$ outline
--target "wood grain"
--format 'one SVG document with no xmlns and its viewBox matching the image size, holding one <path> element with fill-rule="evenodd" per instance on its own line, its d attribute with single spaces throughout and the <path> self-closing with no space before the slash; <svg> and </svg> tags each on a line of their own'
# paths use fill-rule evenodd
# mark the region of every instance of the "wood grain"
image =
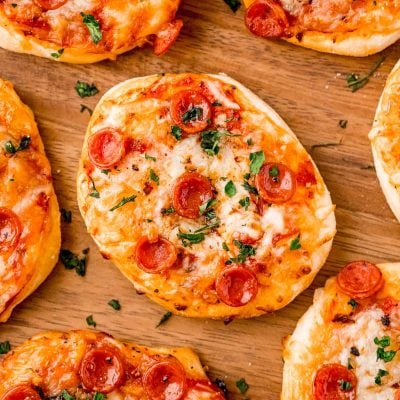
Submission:
<svg viewBox="0 0 400 400">
<path fill-rule="evenodd" d="M 400 261 L 400 225 L 394 218 L 386 203 L 373 170 L 368 134 L 386 77 L 400 56 L 400 43 L 383 52 L 386 59 L 379 71 L 363 89 L 353 94 L 346 86 L 345 75 L 350 72 L 367 73 L 379 55 L 363 59 L 348 58 L 318 53 L 281 42 L 267 41 L 253 37 L 245 30 L 242 9 L 234 16 L 222 0 L 186 0 L 179 13 L 186 23 L 181 36 L 170 52 L 162 58 L 156 58 L 148 48 L 121 57 L 116 61 L 87 66 L 73 66 L 0 50 L 0 76 L 12 81 L 23 100 L 34 110 L 53 169 L 54 181 L 61 206 L 73 211 L 73 224 L 63 226 L 63 247 L 78 252 L 86 247 L 91 248 L 87 277 L 83 278 L 59 265 L 38 291 L 17 308 L 9 322 L 0 328 L 0 341 L 10 340 L 14 347 L 33 334 L 48 329 L 66 330 L 86 327 L 85 317 L 92 313 L 99 329 L 106 331 L 121 339 L 127 339 L 152 346 L 165 345 L 186 345 L 196 349 L 214 377 L 225 378 L 231 391 L 231 399 L 273 400 L 279 398 L 282 366 L 281 355 L 281 339 L 292 332 L 298 319 L 311 303 L 313 291 L 350 260 L 364 258 L 375 262 Z M 89 116 L 87 112 L 80 114 L 80 103 L 93 108 L 99 98 L 80 99 L 73 89 L 77 79 L 96 83 L 102 93 L 117 83 L 128 78 L 156 73 L 186 71 L 214 73 L 223 71 L 246 85 L 277 110 L 312 154 L 331 192 L 337 211 L 338 232 L 328 261 L 311 287 L 286 308 L 272 315 L 246 321 L 234 321 L 226 327 L 222 322 L 190 320 L 173 316 L 162 328 L 154 328 L 165 311 L 142 296 L 138 296 L 131 285 L 111 263 L 103 260 L 85 229 L 76 204 L 75 180 L 82 141 Z M 251 387 L 246 396 L 239 395 L 234 382 L 244 376 Z M 106 303 L 112 298 L 118 298 L 122 305 L 121 311 L 115 311 Z M 339 146 L 311 148 L 316 144 L 341 142 Z M 348 129 L 339 128 L 338 124 L 341 119 L 348 120 Z"/>
</svg>

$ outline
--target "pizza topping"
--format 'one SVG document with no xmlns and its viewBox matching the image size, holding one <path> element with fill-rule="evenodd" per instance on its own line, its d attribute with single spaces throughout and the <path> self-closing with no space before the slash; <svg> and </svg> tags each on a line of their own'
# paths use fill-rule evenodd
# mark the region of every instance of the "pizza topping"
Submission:
<svg viewBox="0 0 400 400">
<path fill-rule="evenodd" d="M 171 129 L 171 133 L 177 140 L 181 140 L 182 138 L 182 132 L 181 128 L 180 128 L 177 126 L 172 126 Z"/>
<path fill-rule="evenodd" d="M 386 363 L 392 361 L 395 356 L 396 356 L 397 352 L 398 351 L 390 350 L 384 350 L 391 345 L 391 340 L 389 336 L 384 336 L 381 338 L 375 337 L 374 339 L 374 343 L 378 346 L 377 351 L 377 360 L 381 359 L 382 360 Z"/>
<path fill-rule="evenodd" d="M 83 19 L 83 22 L 86 26 L 90 34 L 91 40 L 92 38 L 93 43 L 97 45 L 102 39 L 103 36 L 102 33 L 99 21 L 92 15 L 88 14 L 86 14 L 82 12 L 81 15 Z"/>
<path fill-rule="evenodd" d="M 174 265 L 177 259 L 177 254 L 175 246 L 171 242 L 164 238 L 158 237 L 156 241 L 150 241 L 146 236 L 139 239 L 136 247 L 135 258 L 139 268 L 148 273 L 156 274 L 169 269 Z"/>
<path fill-rule="evenodd" d="M 30 145 L 31 140 L 30 136 L 23 136 L 18 147 L 15 147 L 13 143 L 11 141 L 7 141 L 5 144 L 5 151 L 10 154 L 14 154 L 20 151 L 22 151 L 28 149 Z"/>
<path fill-rule="evenodd" d="M 11 210 L 7 208 L 0 207 L 0 252 L 13 250 L 16 247 L 22 232 L 22 227 L 19 219 L 17 215 Z"/>
<path fill-rule="evenodd" d="M 235 185 L 231 179 L 225 186 L 224 190 L 226 195 L 231 198 L 232 197 L 236 194 L 237 190 Z"/>
<path fill-rule="evenodd" d="M 0 342 L 0 353 L 1 355 L 6 354 L 11 350 L 11 345 L 9 341 L 7 340 L 8 341 Z"/>
<path fill-rule="evenodd" d="M 172 96 L 170 109 L 172 118 L 175 124 L 179 126 L 183 131 L 189 134 L 192 134 L 200 132 L 207 128 L 211 121 L 212 111 L 211 105 L 207 98 L 197 91 L 189 90 L 185 90 L 177 93 Z"/>
<path fill-rule="evenodd" d="M 75 86 L 75 89 L 77 93 L 81 98 L 94 96 L 95 95 L 99 93 L 99 91 L 95 84 L 90 84 L 86 82 L 82 82 L 78 80 Z"/>
<path fill-rule="evenodd" d="M 239 264 L 245 263 L 248 257 L 253 256 L 256 254 L 256 248 L 255 248 L 249 244 L 242 241 L 236 240 L 233 241 L 233 242 L 235 246 L 239 249 L 239 253 L 236 257 L 232 258 L 231 258 L 224 263 L 227 265 L 229 265 L 233 263 L 241 263 Z"/>
<path fill-rule="evenodd" d="M 235 137 L 241 135 L 235 135 L 220 131 L 212 130 L 208 130 L 201 133 L 201 147 L 208 155 L 213 156 L 218 154 L 220 149 L 219 145 L 221 137 Z"/>
<path fill-rule="evenodd" d="M 380 385 L 382 385 L 382 377 L 389 375 L 389 372 L 385 370 L 379 369 L 377 374 L 375 378 L 375 384 Z"/>
<path fill-rule="evenodd" d="M 356 299 L 363 299 L 373 295 L 382 288 L 384 281 L 381 270 L 375 265 L 366 261 L 355 261 L 348 264 L 342 269 L 338 275 L 337 280 L 338 285 L 343 292 Z"/>
<path fill-rule="evenodd" d="M 46 11 L 50 10 L 54 10 L 59 8 L 65 4 L 68 0 L 34 0 L 34 4 L 35 3 L 44 10 Z"/>
<path fill-rule="evenodd" d="M 172 358 L 170 359 L 158 362 L 150 366 L 144 374 L 142 380 L 144 388 L 148 396 L 153 400 L 179 400 L 183 398 L 186 392 L 187 386 L 185 370 L 177 360 Z"/>
<path fill-rule="evenodd" d="M 111 212 L 121 207 L 130 202 L 134 202 L 137 196 L 135 195 L 130 195 L 132 196 L 124 197 L 123 197 L 121 201 L 110 209 Z"/>
<path fill-rule="evenodd" d="M 122 159 L 125 153 L 124 142 L 122 135 L 114 129 L 110 128 L 105 128 L 93 134 L 88 141 L 88 152 L 90 160 L 97 168 L 104 169 L 113 167 Z"/>
<path fill-rule="evenodd" d="M 169 22 L 167 26 L 157 33 L 156 37 L 154 41 L 154 46 L 153 50 L 155 55 L 160 56 L 167 52 L 176 40 L 183 26 L 183 21 L 177 18 L 175 21 Z"/>
<path fill-rule="evenodd" d="M 275 0 L 256 0 L 247 10 L 245 20 L 247 28 L 255 35 L 267 38 L 273 38 L 282 37 L 287 35 L 286 31 L 289 26 L 289 21 L 283 8 L 279 1 Z"/>
<path fill-rule="evenodd" d="M 242 266 L 234 266 L 223 271 L 218 277 L 216 281 L 216 290 L 219 299 L 226 304 L 233 307 L 238 307 L 246 305 L 256 297 L 258 290 L 258 282 L 254 273 Z"/>
<path fill-rule="evenodd" d="M 173 187 L 172 200 L 174 209 L 180 216 L 193 219 L 200 217 L 200 207 L 211 199 L 213 198 L 213 187 L 207 178 L 200 174 L 195 172 L 186 172 L 177 179 Z"/>
<path fill-rule="evenodd" d="M 286 165 L 279 163 L 265 163 L 261 168 L 256 176 L 255 182 L 258 192 L 263 200 L 272 203 L 282 203 L 286 202 L 292 198 L 296 189 L 296 181 L 293 173 Z"/>
<path fill-rule="evenodd" d="M 81 364 L 79 373 L 85 388 L 91 391 L 97 391 L 103 393 L 108 393 L 119 387 L 123 382 L 125 372 L 124 369 L 123 361 L 117 352 L 111 348 L 100 347 L 98 348 L 94 348 L 85 354 Z"/>
<path fill-rule="evenodd" d="M 257 175 L 259 172 L 264 163 L 265 159 L 265 155 L 263 151 L 259 151 L 257 152 L 251 153 L 249 157 L 250 161 L 250 171 L 253 175 Z"/>
<path fill-rule="evenodd" d="M 28 384 L 23 384 L 16 386 L 7 391 L 1 398 L 1 400 L 41 400 L 41 398 L 37 391 L 36 391 Z"/>
<path fill-rule="evenodd" d="M 353 372 L 340 364 L 326 364 L 319 368 L 314 379 L 314 383 L 313 392 L 315 400 L 355 400 L 356 392 L 357 379 Z"/>
</svg>

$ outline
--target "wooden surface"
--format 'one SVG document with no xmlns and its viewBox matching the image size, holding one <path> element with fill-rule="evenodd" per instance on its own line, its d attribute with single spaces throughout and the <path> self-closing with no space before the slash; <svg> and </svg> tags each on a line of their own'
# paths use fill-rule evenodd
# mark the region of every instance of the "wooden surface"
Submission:
<svg viewBox="0 0 400 400">
<path fill-rule="evenodd" d="M 98 329 L 106 331 L 122 339 L 128 339 L 152 346 L 190 346 L 198 350 L 204 364 L 210 367 L 211 376 L 225 379 L 231 392 L 231 399 L 273 400 L 279 398 L 282 366 L 281 355 L 281 339 L 292 332 L 298 319 L 311 303 L 313 291 L 349 260 L 365 258 L 374 262 L 400 261 L 400 225 L 394 218 L 385 201 L 373 169 L 369 141 L 367 136 L 386 77 L 400 55 L 400 43 L 382 53 L 387 58 L 379 71 L 363 89 L 353 94 L 346 86 L 345 75 L 350 72 L 366 73 L 380 56 L 356 59 L 316 53 L 281 42 L 267 41 L 250 36 L 243 25 L 243 9 L 235 17 L 222 0 L 186 0 L 179 13 L 186 22 L 182 34 L 170 52 L 162 58 L 156 58 L 148 48 L 120 57 L 117 61 L 85 66 L 67 65 L 33 57 L 0 51 L 0 75 L 13 82 L 22 99 L 34 110 L 53 170 L 55 185 L 61 207 L 73 211 L 73 224 L 63 224 L 63 247 L 78 252 L 87 247 L 91 249 L 87 275 L 84 279 L 59 265 L 38 291 L 17 308 L 9 322 L 0 328 L 0 341 L 9 340 L 15 346 L 37 332 L 50 329 L 66 330 L 86 327 L 85 317 L 93 313 Z M 115 84 L 128 78 L 155 73 L 184 71 L 217 73 L 224 72 L 246 85 L 277 110 L 312 154 L 331 192 L 337 211 L 338 232 L 328 261 L 311 287 L 284 309 L 271 315 L 247 321 L 234 321 L 226 327 L 222 322 L 193 320 L 173 316 L 162 328 L 154 328 L 165 311 L 144 297 L 137 295 L 131 285 L 111 263 L 103 260 L 85 229 L 77 207 L 75 181 L 79 155 L 89 114 L 80 112 L 80 103 L 93 107 L 100 98 L 80 99 L 73 88 L 77 80 L 95 82 L 102 94 Z M 244 376 L 250 386 L 247 396 L 239 395 L 234 382 Z M 120 299 L 122 311 L 115 311 L 106 303 L 112 298 Z M 322 143 L 341 143 L 333 147 L 310 147 Z M 339 120 L 348 120 L 347 130 L 338 126 Z"/>
</svg>

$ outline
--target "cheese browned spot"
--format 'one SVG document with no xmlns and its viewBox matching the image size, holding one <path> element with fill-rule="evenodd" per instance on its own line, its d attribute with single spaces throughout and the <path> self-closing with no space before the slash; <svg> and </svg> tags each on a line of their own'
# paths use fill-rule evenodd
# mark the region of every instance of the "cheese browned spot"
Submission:
<svg viewBox="0 0 400 400">
<path fill-rule="evenodd" d="M 88 127 L 78 175 L 78 201 L 89 232 L 100 247 L 134 284 L 136 288 L 173 312 L 188 316 L 218 318 L 255 316 L 283 307 L 309 285 L 327 257 L 335 231 L 334 209 L 327 189 L 316 167 L 293 133 L 266 104 L 237 82 L 224 76 L 182 74 L 138 78 L 122 83 L 109 91 L 96 107 Z M 93 158 L 92 143 L 94 135 L 104 131 L 117 131 L 125 143 L 125 153 L 106 176 Z M 93 181 L 99 194 L 98 199 L 92 196 Z M 124 203 L 116 209 L 115 205 L 133 196 L 134 201 Z"/>
</svg>

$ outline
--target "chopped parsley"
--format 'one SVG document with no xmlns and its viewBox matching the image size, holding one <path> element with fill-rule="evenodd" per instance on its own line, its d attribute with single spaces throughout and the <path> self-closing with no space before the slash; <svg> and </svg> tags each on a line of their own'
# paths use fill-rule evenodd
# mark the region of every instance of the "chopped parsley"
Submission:
<svg viewBox="0 0 400 400">
<path fill-rule="evenodd" d="M 156 162 L 157 160 L 156 158 L 151 156 L 146 153 L 145 154 L 145 158 L 146 160 L 150 160 Z"/>
<path fill-rule="evenodd" d="M 381 385 L 382 383 L 382 382 L 381 378 L 388 375 L 389 373 L 389 372 L 385 370 L 379 369 L 374 381 L 376 385 Z"/>
<path fill-rule="evenodd" d="M 100 173 L 106 174 L 104 175 L 108 175 L 110 172 L 110 170 L 108 169 L 104 169 L 100 171 L 102 172 Z"/>
<path fill-rule="evenodd" d="M 177 126 L 172 126 L 171 129 L 171 133 L 177 140 L 181 140 L 182 138 L 182 132 L 181 128 L 180 128 Z"/>
<path fill-rule="evenodd" d="M 216 101 L 212 103 L 212 106 L 217 107 L 223 106 L 222 105 L 222 103 L 218 102 L 220 101 Z"/>
<path fill-rule="evenodd" d="M 200 119 L 203 115 L 203 109 L 200 107 L 192 107 L 186 112 L 182 115 L 182 119 L 183 123 L 187 123 L 191 121 L 195 121 Z"/>
<path fill-rule="evenodd" d="M 340 120 L 338 125 L 339 125 L 340 128 L 345 129 L 347 128 L 348 120 Z"/>
<path fill-rule="evenodd" d="M 84 111 L 88 111 L 89 115 L 92 115 L 93 113 L 92 109 L 88 107 L 85 105 L 81 104 L 80 107 L 81 107 L 80 109 L 80 113 L 83 113 Z"/>
<path fill-rule="evenodd" d="M 248 138 L 250 139 L 246 139 L 248 140 L 246 141 L 249 146 L 252 146 L 254 143 L 252 138 Z"/>
<path fill-rule="evenodd" d="M 388 336 L 384 336 L 380 339 L 376 337 L 374 339 L 374 343 L 378 346 L 377 351 L 377 360 L 381 359 L 382 360 L 386 363 L 392 361 L 395 356 L 396 356 L 397 352 L 398 351 L 390 350 L 385 350 L 386 347 L 390 346 L 391 342 L 390 337 Z"/>
<path fill-rule="evenodd" d="M 102 34 L 100 24 L 98 20 L 92 15 L 90 14 L 86 14 L 82 12 L 81 15 L 83 19 L 83 22 L 86 26 L 89 31 L 91 38 L 94 43 L 94 44 L 98 44 L 102 39 Z"/>
<path fill-rule="evenodd" d="M 183 233 L 181 232 L 177 233 L 177 237 L 181 239 L 184 246 L 187 247 L 188 245 L 201 243 L 201 242 L 205 240 L 205 232 L 210 230 L 219 226 L 220 222 L 218 219 L 216 221 L 208 225 L 206 225 L 198 229 L 192 233 Z"/>
<path fill-rule="evenodd" d="M 300 242 L 300 236 L 299 234 L 296 238 L 291 241 L 290 246 L 290 250 L 292 250 L 292 251 L 300 249 L 302 246 Z"/>
<path fill-rule="evenodd" d="M 273 178 L 277 178 L 279 175 L 279 170 L 277 165 L 274 165 L 269 171 L 269 176 Z"/>
<path fill-rule="evenodd" d="M 99 392 L 96 392 L 93 397 L 93 400 L 102 400 L 106 399 L 107 396 L 106 395 Z"/>
<path fill-rule="evenodd" d="M 382 57 L 377 60 L 377 61 L 374 65 L 369 73 L 362 77 L 357 74 L 353 73 L 348 74 L 346 78 L 348 88 L 350 88 L 353 93 L 362 88 L 369 82 L 369 78 L 376 72 L 386 58 Z"/>
<path fill-rule="evenodd" d="M 70 270 L 74 269 L 78 275 L 82 277 L 86 275 L 87 255 L 90 249 L 86 249 L 81 252 L 85 255 L 81 259 L 79 256 L 67 249 L 61 249 L 60 254 L 60 260 L 66 269 Z"/>
<path fill-rule="evenodd" d="M 5 342 L 0 342 L 0 354 L 6 354 L 11 350 L 11 346 L 9 341 L 3 341 Z"/>
<path fill-rule="evenodd" d="M 227 265 L 229 265 L 233 263 L 239 263 L 241 264 L 245 262 L 247 258 L 256 254 L 256 248 L 248 244 L 246 244 L 238 240 L 234 240 L 233 242 L 235 246 L 239 249 L 239 254 L 235 257 L 231 258 L 224 263 Z"/>
<path fill-rule="evenodd" d="M 172 312 L 169 311 L 165 313 L 160 320 L 156 326 L 156 328 L 167 322 L 171 317 L 173 315 Z"/>
<path fill-rule="evenodd" d="M 355 356 L 357 357 L 360 356 L 360 353 L 357 347 L 353 346 L 352 346 L 350 350 L 350 353 Z"/>
<path fill-rule="evenodd" d="M 265 155 L 263 151 L 259 151 L 257 152 L 251 153 L 249 157 L 250 161 L 250 172 L 254 175 L 258 174 L 265 160 Z"/>
<path fill-rule="evenodd" d="M 341 378 L 338 382 L 339 384 L 339 388 L 343 391 L 349 391 L 353 387 L 351 383 L 351 382 L 346 381 L 342 379 Z"/>
<path fill-rule="evenodd" d="M 172 206 L 168 208 L 164 208 L 161 210 L 161 214 L 164 215 L 172 214 L 176 211 L 175 210 Z"/>
<path fill-rule="evenodd" d="M 244 184 L 243 182 L 242 187 L 248 191 L 250 193 L 256 195 L 258 195 L 258 190 L 253 186 L 248 183 L 248 181 L 244 181 Z"/>
<path fill-rule="evenodd" d="M 159 184 L 159 177 L 155 172 L 153 169 L 150 169 L 149 179 L 152 181 L 154 181 L 158 186 Z"/>
<path fill-rule="evenodd" d="M 217 202 L 217 200 L 213 198 L 202 204 L 199 208 L 200 215 L 205 215 L 207 216 L 212 209 L 212 208 Z M 215 217 L 214 213 L 211 217 Z M 213 218 L 208 218 L 211 219 Z"/>
<path fill-rule="evenodd" d="M 351 306 L 353 310 L 354 312 L 358 306 L 358 304 L 356 300 L 354 299 L 350 299 L 347 304 Z"/>
<path fill-rule="evenodd" d="M 239 390 L 241 394 L 245 394 L 248 391 L 249 387 L 249 386 L 244 378 L 242 378 L 236 382 L 236 386 Z"/>
<path fill-rule="evenodd" d="M 247 211 L 249 207 L 250 203 L 250 198 L 248 197 L 246 197 L 244 198 L 240 200 L 239 199 L 239 204 Z"/>
<path fill-rule="evenodd" d="M 227 242 L 223 242 L 222 245 L 223 250 L 228 251 L 229 251 L 229 248 L 227 244 L 225 243 Z"/>
<path fill-rule="evenodd" d="M 22 151 L 28 149 L 30 145 L 31 141 L 31 140 L 30 136 L 23 136 L 18 147 L 15 147 L 13 143 L 11 141 L 7 141 L 4 146 L 5 146 L 5 151 L 10 154 L 14 154 L 20 151 Z"/>
<path fill-rule="evenodd" d="M 108 304 L 109 305 L 115 310 L 117 310 L 117 311 L 121 309 L 121 306 L 119 300 L 115 299 L 113 299 L 109 301 Z"/>
<path fill-rule="evenodd" d="M 62 48 L 58 50 L 57 51 L 50 54 L 51 56 L 52 57 L 56 59 L 60 58 L 61 56 L 64 52 L 64 48 Z"/>
<path fill-rule="evenodd" d="M 354 369 L 354 368 L 351 363 L 351 358 L 348 358 L 347 363 L 347 369 L 351 370 Z"/>
<path fill-rule="evenodd" d="M 86 321 L 88 326 L 93 326 L 95 328 L 97 325 L 98 324 L 94 321 L 93 316 L 94 315 L 90 315 L 86 317 Z"/>
<path fill-rule="evenodd" d="M 75 89 L 77 93 L 81 98 L 94 96 L 95 95 L 99 93 L 99 91 L 95 84 L 90 84 L 86 82 L 82 82 L 78 80 L 75 86 Z"/>
<path fill-rule="evenodd" d="M 218 154 L 220 149 L 219 145 L 220 143 L 220 139 L 223 137 L 233 137 L 238 136 L 240 135 L 235 135 L 224 132 L 212 130 L 208 130 L 201 133 L 201 146 L 202 148 L 208 155 L 213 156 Z"/>
<path fill-rule="evenodd" d="M 112 211 L 111 212 L 121 207 L 130 202 L 134 202 L 137 196 L 135 195 L 130 195 L 132 196 L 125 197 L 117 204 L 108 211 Z"/>
<path fill-rule="evenodd" d="M 225 186 L 224 190 L 226 195 L 231 198 L 232 197 L 236 194 L 237 190 L 235 185 L 231 179 Z"/>
<path fill-rule="evenodd" d="M 68 223 L 68 224 L 72 222 L 72 212 L 63 208 L 61 208 L 60 211 L 63 222 Z"/>
<path fill-rule="evenodd" d="M 75 400 L 75 398 L 69 394 L 67 390 L 63 390 L 61 394 L 62 399 L 65 400 Z"/>
<path fill-rule="evenodd" d="M 92 192 L 88 195 L 91 197 L 96 198 L 100 198 L 100 194 L 97 189 L 94 182 L 93 178 L 90 176 L 89 175 L 90 182 L 91 180 L 92 188 Z"/>
</svg>

